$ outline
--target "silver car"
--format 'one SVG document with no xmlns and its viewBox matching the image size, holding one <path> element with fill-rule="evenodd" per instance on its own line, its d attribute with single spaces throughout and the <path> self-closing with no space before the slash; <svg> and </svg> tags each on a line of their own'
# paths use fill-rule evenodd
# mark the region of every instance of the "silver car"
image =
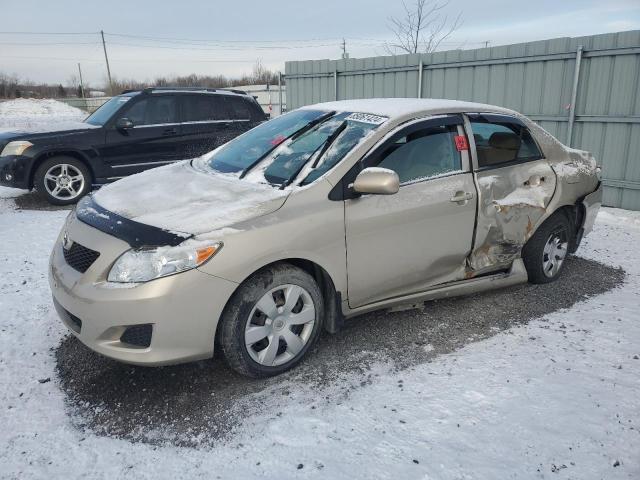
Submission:
<svg viewBox="0 0 640 480">
<path fill-rule="evenodd" d="M 488 105 L 433 99 L 373 99 L 325 103 L 302 108 L 262 124 L 203 157 L 151 170 L 116 182 L 85 198 L 69 216 L 51 253 L 49 278 L 56 308 L 63 322 L 80 341 L 98 353 L 125 362 L 141 365 L 162 365 L 208 358 L 218 349 L 233 369 L 252 377 L 271 376 L 289 369 L 301 360 L 323 330 L 338 332 L 345 319 L 368 311 L 518 284 L 552 282 L 562 273 L 567 255 L 577 249 L 582 237 L 591 230 L 602 196 L 598 167 L 590 153 L 568 148 L 527 118 L 511 110 Z"/>
</svg>

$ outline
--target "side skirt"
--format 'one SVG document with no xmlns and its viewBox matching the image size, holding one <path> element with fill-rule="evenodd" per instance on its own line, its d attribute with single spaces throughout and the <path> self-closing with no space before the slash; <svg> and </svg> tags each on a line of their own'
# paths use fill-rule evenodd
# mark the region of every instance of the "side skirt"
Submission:
<svg viewBox="0 0 640 480">
<path fill-rule="evenodd" d="M 444 298 L 466 295 L 510 286 L 528 282 L 528 276 L 522 258 L 517 258 L 513 263 L 508 272 L 465 280 L 450 283 L 438 286 L 426 291 L 400 297 L 397 297 L 366 305 L 353 309 L 344 310 L 346 306 L 346 302 L 343 303 L 343 308 L 345 317 L 351 317 L 371 311 L 395 307 L 402 305 L 406 305 L 410 308 L 416 304 L 428 301 Z"/>
</svg>

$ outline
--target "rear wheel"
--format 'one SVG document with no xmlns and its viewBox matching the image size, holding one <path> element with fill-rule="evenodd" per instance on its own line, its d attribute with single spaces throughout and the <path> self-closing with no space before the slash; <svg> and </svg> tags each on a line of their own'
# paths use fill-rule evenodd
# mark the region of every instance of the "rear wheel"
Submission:
<svg viewBox="0 0 640 480">
<path fill-rule="evenodd" d="M 321 330 L 324 313 L 321 292 L 315 280 L 305 271 L 287 264 L 280 264 L 261 270 L 244 282 L 230 300 L 222 316 L 219 332 L 219 344 L 226 360 L 233 369 L 244 375 L 256 378 L 276 375 L 290 369 L 300 361 L 315 342 Z"/>
<path fill-rule="evenodd" d="M 87 167 L 80 161 L 74 158 L 65 156 L 57 156 L 48 159 L 39 166 L 34 177 L 34 186 L 38 193 L 50 203 L 56 205 L 66 205 L 75 203 L 83 196 L 90 191 L 92 182 L 91 175 Z"/>
<path fill-rule="evenodd" d="M 537 284 L 547 283 L 557 280 L 565 265 L 572 233 L 571 224 L 564 213 L 558 212 L 544 222 L 529 240 L 523 249 L 522 256 L 530 282 Z"/>
</svg>

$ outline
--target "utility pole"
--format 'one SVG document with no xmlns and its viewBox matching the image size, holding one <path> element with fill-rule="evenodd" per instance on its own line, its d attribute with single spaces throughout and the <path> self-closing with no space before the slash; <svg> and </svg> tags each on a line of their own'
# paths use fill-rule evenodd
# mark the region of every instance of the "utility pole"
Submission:
<svg viewBox="0 0 640 480">
<path fill-rule="evenodd" d="M 278 86 L 279 104 L 279 108 L 278 115 L 282 115 L 283 113 L 283 90 L 282 77 L 282 73 L 278 71 Z"/>
<path fill-rule="evenodd" d="M 342 49 L 343 51 L 342 55 L 342 59 L 348 59 L 349 57 L 349 55 L 346 50 L 346 41 L 343 37 L 342 45 Z"/>
<path fill-rule="evenodd" d="M 84 89 L 82 73 L 81 69 L 81 65 L 79 62 L 78 64 L 79 75 L 80 81 L 81 96 L 84 100 L 85 96 L 85 92 Z"/>
<path fill-rule="evenodd" d="M 113 86 L 110 69 L 109 63 L 104 36 L 104 32 L 101 30 L 100 32 L 102 40 L 103 47 L 105 58 L 108 77 L 109 84 L 110 94 L 113 95 Z"/>
<path fill-rule="evenodd" d="M 490 43 L 490 41 L 485 41 L 484 44 L 485 48 L 488 48 Z"/>
</svg>

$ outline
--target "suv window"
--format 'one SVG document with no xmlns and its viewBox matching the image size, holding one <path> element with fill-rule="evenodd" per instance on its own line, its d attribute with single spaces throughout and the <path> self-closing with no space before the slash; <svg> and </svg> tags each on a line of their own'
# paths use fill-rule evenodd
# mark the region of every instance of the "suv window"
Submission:
<svg viewBox="0 0 640 480">
<path fill-rule="evenodd" d="M 461 170 L 461 157 L 455 146 L 455 137 L 457 133 L 457 127 L 453 125 L 430 127 L 414 131 L 407 135 L 402 137 L 392 144 L 384 151 L 382 160 L 377 166 L 393 170 L 398 174 L 401 184 Z"/>
<path fill-rule="evenodd" d="M 471 123 L 478 159 L 479 167 L 495 166 L 514 161 L 524 161 L 542 158 L 540 150 L 526 127 L 520 124 L 506 122 L 494 123 L 472 119 Z"/>
<path fill-rule="evenodd" d="M 209 95 L 187 95 L 183 97 L 183 122 L 226 120 L 232 118 L 227 110 L 227 104 L 221 96 L 208 94 Z"/>
<path fill-rule="evenodd" d="M 122 116 L 131 120 L 135 126 L 163 124 L 177 123 L 178 121 L 176 96 L 151 96 L 138 101 L 127 111 Z"/>
<path fill-rule="evenodd" d="M 102 126 L 109 121 L 114 114 L 127 102 L 133 98 L 130 96 L 117 96 L 112 98 L 100 107 L 84 121 L 93 125 Z"/>
<path fill-rule="evenodd" d="M 238 120 L 250 120 L 252 117 L 251 110 L 246 100 L 242 98 L 238 97 L 228 96 L 227 101 L 231 111 L 232 118 Z"/>
</svg>

